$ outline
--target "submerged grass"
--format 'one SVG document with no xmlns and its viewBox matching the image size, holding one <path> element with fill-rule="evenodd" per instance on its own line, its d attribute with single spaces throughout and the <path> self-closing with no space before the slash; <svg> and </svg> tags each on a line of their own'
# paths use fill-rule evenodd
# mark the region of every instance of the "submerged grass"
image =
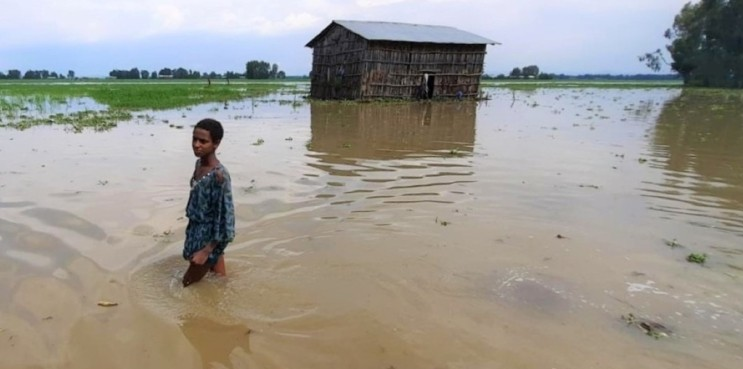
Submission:
<svg viewBox="0 0 743 369">
<path fill-rule="evenodd" d="M 84 111 L 74 112 L 66 115 L 59 113 L 47 118 L 30 118 L 22 119 L 8 126 L 21 130 L 40 125 L 64 124 L 70 127 L 71 131 L 76 132 L 80 132 L 87 128 L 90 128 L 96 131 L 104 131 L 116 127 L 118 122 L 127 121 L 133 118 L 130 112 L 122 110 L 116 110 L 98 111 L 86 110 Z"/>
<path fill-rule="evenodd" d="M 273 83 L 246 81 L 233 82 L 229 84 L 220 81 L 208 84 L 204 81 L 173 82 L 169 81 L 142 81 L 138 82 L 101 80 L 92 82 L 47 82 L 17 81 L 0 83 L 0 126 L 22 129 L 44 124 L 69 124 L 76 130 L 88 127 L 99 130 L 114 127 L 117 122 L 131 119 L 132 112 L 144 110 L 165 110 L 192 106 L 205 103 L 236 101 L 247 98 L 267 95 L 285 87 L 284 83 Z M 89 98 L 102 106 L 100 111 L 85 110 L 60 116 L 59 114 L 42 118 L 23 113 L 28 110 L 43 111 L 44 106 L 52 104 L 63 104 L 75 98 Z"/>
</svg>

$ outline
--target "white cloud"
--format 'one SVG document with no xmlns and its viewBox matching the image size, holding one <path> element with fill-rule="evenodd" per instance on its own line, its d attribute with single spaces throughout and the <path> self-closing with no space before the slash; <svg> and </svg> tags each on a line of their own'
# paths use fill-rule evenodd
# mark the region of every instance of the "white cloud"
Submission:
<svg viewBox="0 0 743 369">
<path fill-rule="evenodd" d="M 418 7 L 424 3 L 445 3 L 458 2 L 465 3 L 471 0 L 357 0 L 356 4 L 361 7 L 379 7 L 401 3 L 405 3 L 405 2 L 414 4 Z"/>
<path fill-rule="evenodd" d="M 376 7 L 389 5 L 399 3 L 406 2 L 410 0 L 359 0 L 355 2 L 361 7 Z"/>
<path fill-rule="evenodd" d="M 309 40 L 334 19 L 376 20 L 453 26 L 502 42 L 503 46 L 489 48 L 488 63 L 495 64 L 520 60 L 544 63 L 555 61 L 568 60 L 602 63 L 596 56 L 622 52 L 634 60 L 639 45 L 657 44 L 653 49 L 663 46 L 662 32 L 673 23 L 673 18 L 688 0 L 561 0 L 523 0 L 274 0 L 270 1 L 216 0 L 71 0 L 63 2 L 56 0 L 7 1 L 0 8 L 0 51 L 49 45 L 97 44 L 122 40 L 131 42 L 163 36 L 194 35 L 226 35 L 250 38 L 259 37 L 294 37 L 302 41 Z"/>
<path fill-rule="evenodd" d="M 183 32 L 202 32 L 228 34 L 250 33 L 267 35 L 286 34 L 297 30 L 320 27 L 326 15 L 345 14 L 344 9 L 348 8 L 339 2 L 322 0 L 298 1 L 247 2 L 236 0 L 213 0 L 209 2 L 194 0 L 131 0 L 127 1 L 103 0 L 72 0 L 65 2 L 53 0 L 27 0 L 3 5 L 0 15 L 0 47 L 14 45 L 36 43 L 78 42 L 84 43 L 108 40 L 137 39 L 150 36 Z"/>
<path fill-rule="evenodd" d="M 62 2 L 55 0 L 26 0 L 9 2 L 3 5 L 0 15 L 0 45 L 54 42 L 93 42 L 106 40 L 135 39 L 156 35 L 183 32 L 203 32 L 229 34 L 255 33 L 265 35 L 285 34 L 301 30 L 320 29 L 332 19 L 354 19 L 406 21 L 457 26 L 464 28 L 477 24 L 496 29 L 505 24 L 515 28 L 537 15 L 548 17 L 548 12 L 569 10 L 580 15 L 609 16 L 613 13 L 627 14 L 632 11 L 647 11 L 671 8 L 676 13 L 687 0 L 627 0 L 617 1 L 565 0 L 557 2 L 550 0 L 537 0 L 517 2 L 505 0 L 358 0 L 351 2 L 340 0 L 278 0 L 263 2 L 232 0 L 73 0 Z M 581 21 L 565 19 L 566 23 Z"/>
<path fill-rule="evenodd" d="M 152 23 L 156 24 L 156 26 L 152 28 L 150 32 L 155 33 L 159 31 L 169 32 L 178 30 L 185 25 L 185 17 L 181 10 L 178 7 L 171 4 L 160 4 L 155 6 L 154 7 L 154 18 Z M 159 22 L 154 22 L 156 20 Z"/>
</svg>

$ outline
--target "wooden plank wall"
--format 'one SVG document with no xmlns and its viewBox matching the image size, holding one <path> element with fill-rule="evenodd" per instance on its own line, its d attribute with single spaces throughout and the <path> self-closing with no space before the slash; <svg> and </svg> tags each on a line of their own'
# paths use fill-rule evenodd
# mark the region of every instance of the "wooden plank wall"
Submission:
<svg viewBox="0 0 743 369">
<path fill-rule="evenodd" d="M 374 42 L 365 54 L 367 80 L 362 81 L 362 97 L 367 98 L 392 98 L 396 97 L 417 98 L 424 72 L 435 77 L 434 98 L 454 98 L 460 91 L 463 97 L 476 97 L 479 91 L 479 84 L 482 73 L 485 53 L 485 45 L 453 45 Z"/>
<path fill-rule="evenodd" d="M 341 27 L 335 27 L 329 31 L 327 35 L 314 46 L 313 53 L 313 66 L 311 80 L 311 90 L 310 94 L 311 98 L 328 99 L 355 99 L 362 98 L 359 94 L 363 68 L 362 55 L 367 46 L 366 40 L 352 33 Z"/>
<path fill-rule="evenodd" d="M 382 41 L 371 42 L 337 25 L 313 46 L 313 66 L 311 78 L 311 97 L 321 99 L 362 99 L 419 98 L 424 72 L 433 76 L 435 84 L 432 98 L 477 97 L 483 68 L 486 45 L 428 44 Z"/>
</svg>

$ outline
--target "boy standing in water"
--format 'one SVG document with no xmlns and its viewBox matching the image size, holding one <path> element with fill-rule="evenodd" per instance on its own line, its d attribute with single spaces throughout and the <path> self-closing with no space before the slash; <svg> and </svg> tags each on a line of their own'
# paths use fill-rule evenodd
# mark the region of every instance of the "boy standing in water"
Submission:
<svg viewBox="0 0 743 369">
<path fill-rule="evenodd" d="M 227 275 L 223 253 L 228 243 L 233 240 L 235 233 L 234 207 L 229 172 L 217 159 L 216 151 L 223 137 L 224 132 L 220 121 L 207 118 L 198 122 L 193 130 L 192 147 L 194 154 L 197 158 L 194 171 L 190 181 L 191 189 L 185 215 L 189 218 L 183 252 L 183 257 L 191 263 L 183 278 L 183 287 L 187 286 L 202 279 L 206 273 L 210 270 L 221 276 Z"/>
</svg>

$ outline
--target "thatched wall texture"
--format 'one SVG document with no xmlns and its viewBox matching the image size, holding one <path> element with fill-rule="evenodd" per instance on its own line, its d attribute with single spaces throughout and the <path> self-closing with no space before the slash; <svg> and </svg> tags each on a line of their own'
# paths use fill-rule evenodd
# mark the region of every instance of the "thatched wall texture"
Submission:
<svg viewBox="0 0 743 369">
<path fill-rule="evenodd" d="M 429 26 L 395 23 L 378 22 L 334 21 L 306 45 L 313 48 L 313 63 L 311 77 L 311 98 L 323 99 L 454 98 L 477 97 L 487 46 L 496 42 L 451 27 Z"/>
</svg>

